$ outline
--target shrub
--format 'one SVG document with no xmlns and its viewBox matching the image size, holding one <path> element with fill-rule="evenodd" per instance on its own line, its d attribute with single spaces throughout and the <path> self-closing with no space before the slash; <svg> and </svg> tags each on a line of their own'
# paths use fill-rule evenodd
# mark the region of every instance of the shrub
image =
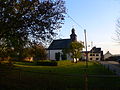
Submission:
<svg viewBox="0 0 120 90">
<path fill-rule="evenodd" d="M 50 61 L 45 60 L 41 61 L 35 62 L 36 65 L 45 66 L 57 66 L 57 62 L 55 61 Z"/>
</svg>

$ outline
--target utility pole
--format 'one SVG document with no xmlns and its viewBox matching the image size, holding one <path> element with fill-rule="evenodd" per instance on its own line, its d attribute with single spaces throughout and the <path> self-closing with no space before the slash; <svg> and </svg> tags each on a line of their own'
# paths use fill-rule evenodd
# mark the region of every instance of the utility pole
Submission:
<svg viewBox="0 0 120 90">
<path fill-rule="evenodd" d="M 86 65 L 84 78 L 85 80 L 85 90 L 88 90 L 88 77 L 87 73 L 88 65 L 88 57 L 87 44 L 87 39 L 86 34 L 86 30 L 84 29 L 85 38 L 85 42 L 86 54 Z"/>
<path fill-rule="evenodd" d="M 86 68 L 88 68 L 88 57 L 87 44 L 87 40 L 86 33 L 86 29 L 84 29 L 85 38 L 85 42 L 86 54 Z"/>
<path fill-rule="evenodd" d="M 93 41 L 91 41 L 91 48 L 93 48 Z"/>
<path fill-rule="evenodd" d="M 91 46 L 92 54 L 91 52 L 92 56 L 92 62 L 93 60 L 93 42 L 91 42 Z"/>
</svg>

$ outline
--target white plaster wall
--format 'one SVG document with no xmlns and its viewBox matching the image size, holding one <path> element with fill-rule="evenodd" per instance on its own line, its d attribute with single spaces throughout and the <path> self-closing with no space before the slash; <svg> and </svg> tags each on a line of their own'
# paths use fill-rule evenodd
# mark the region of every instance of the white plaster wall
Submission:
<svg viewBox="0 0 120 90">
<path fill-rule="evenodd" d="M 56 60 L 55 57 L 55 53 L 56 53 L 60 52 L 62 55 L 62 50 L 47 50 L 48 56 L 47 54 L 48 58 L 48 59 L 52 60 Z M 67 54 L 67 60 L 73 60 L 70 55 L 71 54 Z M 60 59 L 61 61 L 61 56 Z"/>
<path fill-rule="evenodd" d="M 48 56 L 50 60 L 56 60 L 55 57 L 55 53 L 59 53 L 58 52 L 62 53 L 62 50 L 48 50 Z M 60 59 L 61 61 L 61 56 Z"/>
<path fill-rule="evenodd" d="M 101 53 L 95 53 L 94 52 L 95 56 L 90 56 L 90 53 L 88 53 L 88 59 L 89 61 L 91 57 L 92 59 L 92 60 L 100 61 L 101 57 Z M 97 60 L 96 59 L 96 58 L 100 58 Z M 98 56 L 95 55 L 98 54 Z"/>
</svg>

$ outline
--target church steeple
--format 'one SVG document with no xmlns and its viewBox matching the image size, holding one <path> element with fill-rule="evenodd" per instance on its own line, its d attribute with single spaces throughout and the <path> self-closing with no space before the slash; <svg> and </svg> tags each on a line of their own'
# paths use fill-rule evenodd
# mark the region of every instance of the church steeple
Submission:
<svg viewBox="0 0 120 90">
<path fill-rule="evenodd" d="M 73 27 L 71 31 L 73 33 L 70 35 L 70 39 L 73 41 L 77 41 L 77 35 L 75 33 L 75 29 Z"/>
</svg>

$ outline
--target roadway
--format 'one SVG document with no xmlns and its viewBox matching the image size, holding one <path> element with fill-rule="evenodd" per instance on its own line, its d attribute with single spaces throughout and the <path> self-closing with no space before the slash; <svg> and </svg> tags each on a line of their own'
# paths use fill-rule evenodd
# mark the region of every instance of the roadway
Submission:
<svg viewBox="0 0 120 90">
<path fill-rule="evenodd" d="M 101 64 L 110 70 L 116 73 L 116 75 L 120 76 L 120 64 L 118 62 L 114 61 L 99 61 Z"/>
</svg>

